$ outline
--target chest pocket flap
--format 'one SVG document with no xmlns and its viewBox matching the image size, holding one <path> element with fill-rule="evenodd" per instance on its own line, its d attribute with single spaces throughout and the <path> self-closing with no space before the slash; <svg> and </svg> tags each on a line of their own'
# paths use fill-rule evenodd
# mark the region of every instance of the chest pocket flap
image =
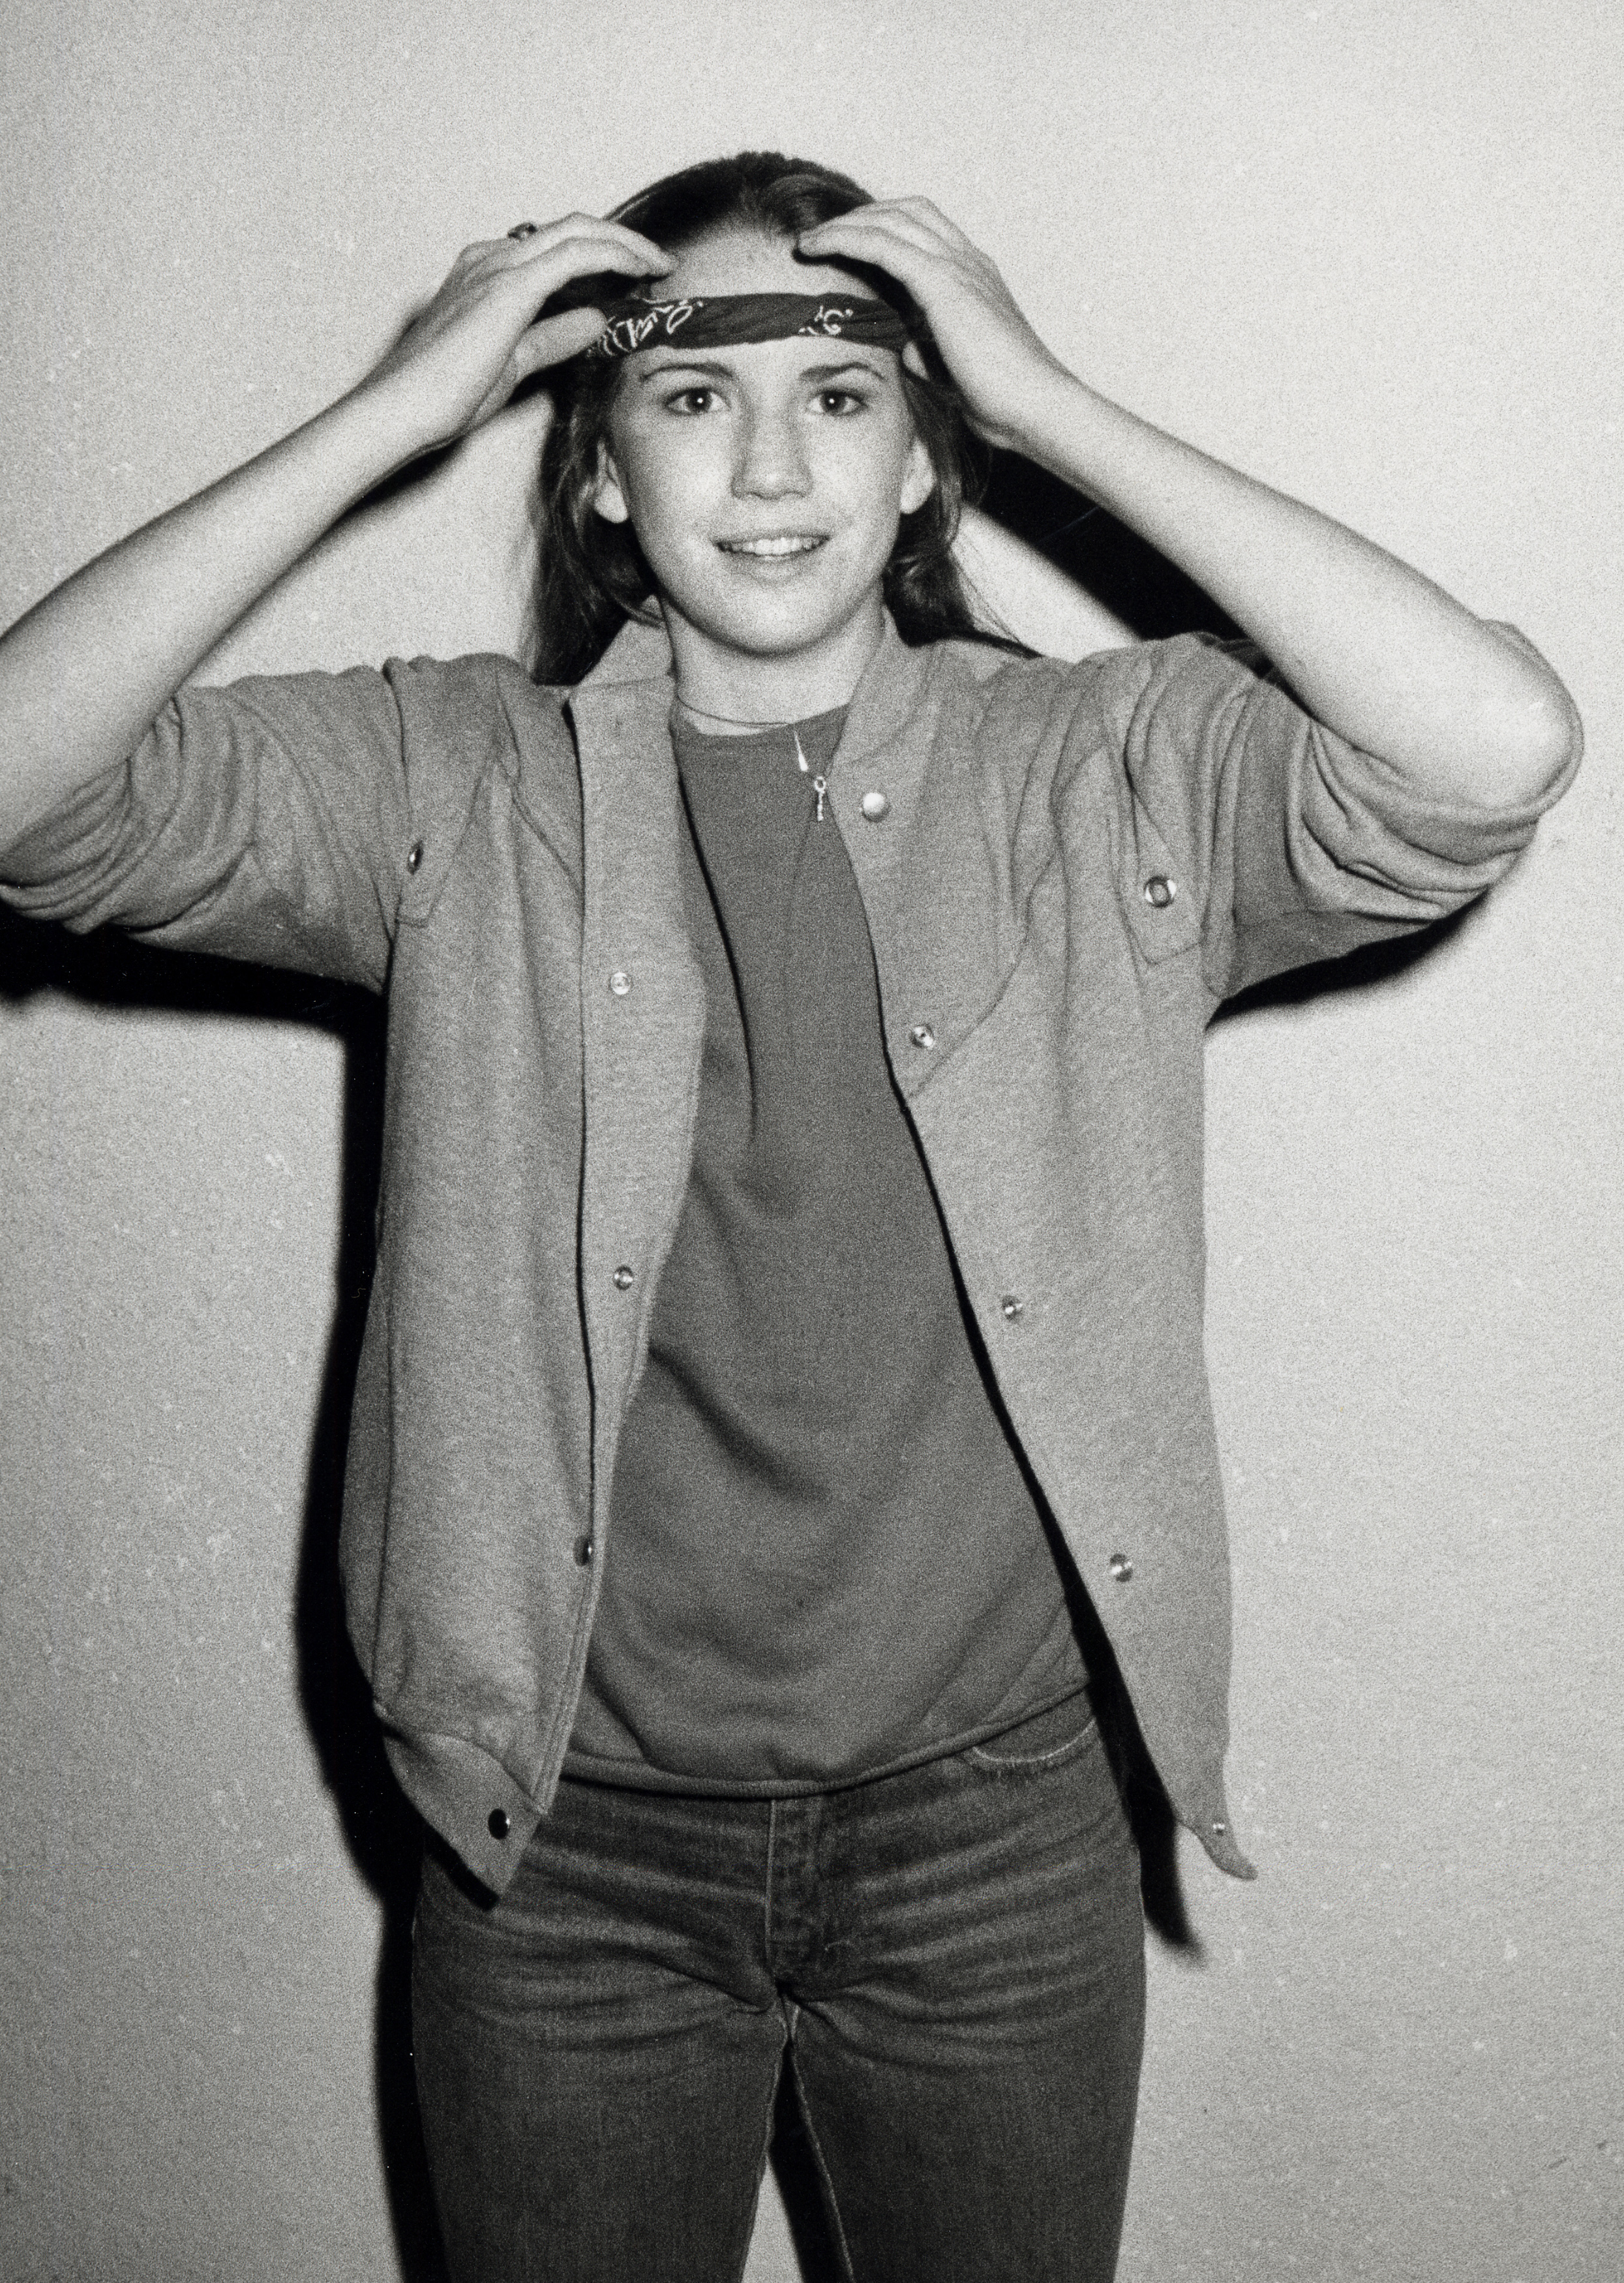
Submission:
<svg viewBox="0 0 1624 2283">
<path fill-rule="evenodd" d="M 432 705 L 422 702 L 430 692 L 397 689 L 402 709 L 406 771 L 410 820 L 399 856 L 399 922 L 424 923 L 431 915 L 466 831 L 481 781 L 511 757 L 511 730 L 491 675 L 488 660 L 470 658 L 438 670 L 445 687 L 432 690 Z"/>
</svg>

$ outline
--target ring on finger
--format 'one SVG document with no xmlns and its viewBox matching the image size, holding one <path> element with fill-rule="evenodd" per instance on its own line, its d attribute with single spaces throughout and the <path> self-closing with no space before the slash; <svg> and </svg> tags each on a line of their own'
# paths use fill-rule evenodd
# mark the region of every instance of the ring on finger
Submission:
<svg viewBox="0 0 1624 2283">
<path fill-rule="evenodd" d="M 520 240 L 528 238 L 539 233 L 539 226 L 532 222 L 525 221 L 515 225 L 509 230 L 506 234 L 510 239 Z"/>
</svg>

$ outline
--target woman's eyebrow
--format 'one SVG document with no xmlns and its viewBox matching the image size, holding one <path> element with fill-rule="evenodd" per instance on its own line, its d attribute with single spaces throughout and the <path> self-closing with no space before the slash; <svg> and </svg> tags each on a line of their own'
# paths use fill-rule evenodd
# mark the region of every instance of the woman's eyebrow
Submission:
<svg viewBox="0 0 1624 2283">
<path fill-rule="evenodd" d="M 712 377 L 732 378 L 735 369 L 726 362 L 672 356 L 668 362 L 645 365 L 636 376 L 641 386 L 668 378 L 673 374 L 693 372 Z"/>
<path fill-rule="evenodd" d="M 802 369 L 801 378 L 828 380 L 854 371 L 866 373 L 874 378 L 886 378 L 885 368 L 859 357 L 848 359 L 839 362 L 808 366 Z"/>
</svg>

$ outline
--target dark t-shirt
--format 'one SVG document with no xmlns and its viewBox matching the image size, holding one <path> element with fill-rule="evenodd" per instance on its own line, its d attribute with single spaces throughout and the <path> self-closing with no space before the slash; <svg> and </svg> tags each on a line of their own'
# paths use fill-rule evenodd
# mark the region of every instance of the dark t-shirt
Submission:
<svg viewBox="0 0 1624 2283">
<path fill-rule="evenodd" d="M 863 908 L 840 832 L 813 784 L 834 753 L 843 714 L 757 736 L 708 738 L 679 723 L 674 736 L 688 827 L 682 855 L 688 923 L 706 985 L 706 1031 L 690 1186 L 655 1300 L 648 1365 L 628 1410 L 617 1459 L 601 1595 L 567 1772 L 656 1788 L 779 1794 L 849 1782 L 949 1750 L 1013 1723 L 1081 1687 L 1086 1679 L 1046 1522 L 999 1415 L 960 1292 L 936 1204 L 883 1048 L 875 972 Z"/>
</svg>

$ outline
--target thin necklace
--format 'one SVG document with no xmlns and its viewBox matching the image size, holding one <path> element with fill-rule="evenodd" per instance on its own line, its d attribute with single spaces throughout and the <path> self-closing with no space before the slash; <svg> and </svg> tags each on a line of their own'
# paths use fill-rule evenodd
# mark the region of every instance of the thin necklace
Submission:
<svg viewBox="0 0 1624 2283">
<path fill-rule="evenodd" d="M 789 721 L 756 721 L 724 716 L 697 707 L 678 692 L 674 701 L 684 712 L 702 720 L 712 721 L 726 727 L 760 730 L 764 732 L 784 729 L 792 726 Z"/>
<path fill-rule="evenodd" d="M 726 717 L 696 707 L 678 693 L 674 702 L 684 712 L 702 721 L 708 721 L 729 727 L 768 732 L 790 729 L 799 772 L 809 776 L 815 797 L 815 822 L 824 822 L 828 779 L 822 775 L 812 775 L 795 724 L 788 721 L 751 721 Z"/>
</svg>

